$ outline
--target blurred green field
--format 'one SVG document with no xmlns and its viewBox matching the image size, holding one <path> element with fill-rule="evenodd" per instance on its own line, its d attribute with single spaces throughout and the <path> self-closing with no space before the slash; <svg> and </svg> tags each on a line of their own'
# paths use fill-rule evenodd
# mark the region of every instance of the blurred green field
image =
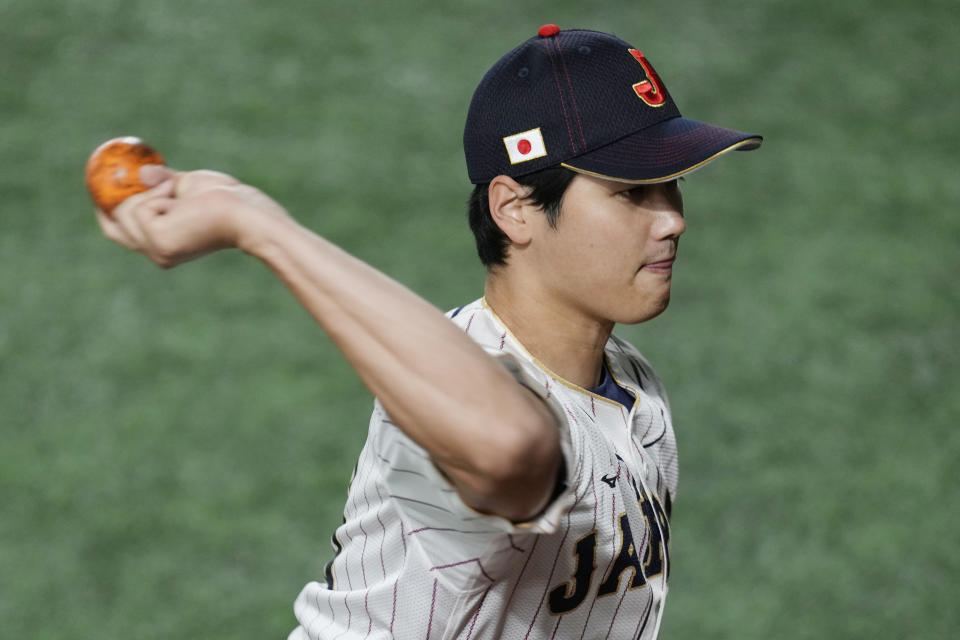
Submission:
<svg viewBox="0 0 960 640">
<path fill-rule="evenodd" d="M 265 268 L 234 251 L 166 272 L 102 239 L 81 183 L 85 157 L 101 140 L 137 134 L 159 147 L 174 167 L 223 169 L 268 191 L 305 223 L 447 309 L 479 296 L 483 277 L 463 215 L 468 186 L 459 144 L 471 89 L 493 60 L 547 22 L 612 31 L 645 50 L 687 116 L 765 134 L 763 150 L 724 159 L 689 178 L 684 185 L 689 225 L 677 266 L 672 309 L 646 326 L 619 328 L 650 357 L 670 390 L 681 451 L 681 492 L 674 511 L 672 591 L 662 636 L 671 640 L 729 638 L 955 638 L 960 630 L 960 498 L 954 473 L 960 465 L 960 286 L 960 194 L 957 107 L 960 102 L 960 13 L 955 2 L 685 1 L 387 3 L 278 1 L 0 0 L 0 636 L 7 638 L 282 638 L 295 625 L 291 604 L 303 584 L 321 574 L 356 454 L 362 445 L 372 399 L 321 332 Z"/>
</svg>

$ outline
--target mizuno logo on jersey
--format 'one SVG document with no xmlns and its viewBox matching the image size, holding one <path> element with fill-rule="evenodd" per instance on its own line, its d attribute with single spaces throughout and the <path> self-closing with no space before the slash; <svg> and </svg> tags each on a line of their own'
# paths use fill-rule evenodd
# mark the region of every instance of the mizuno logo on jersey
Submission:
<svg viewBox="0 0 960 640">
<path fill-rule="evenodd" d="M 607 484 L 610 488 L 615 488 L 617 481 L 619 477 L 619 474 L 612 477 L 605 475 L 601 477 L 601 481 Z"/>
</svg>

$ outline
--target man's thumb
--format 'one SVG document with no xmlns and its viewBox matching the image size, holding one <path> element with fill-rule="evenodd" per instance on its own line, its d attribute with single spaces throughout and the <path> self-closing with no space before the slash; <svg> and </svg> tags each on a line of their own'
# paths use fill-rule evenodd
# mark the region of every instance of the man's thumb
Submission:
<svg viewBox="0 0 960 640">
<path fill-rule="evenodd" d="M 176 172 L 168 167 L 160 165 L 144 165 L 139 168 L 138 175 L 140 181 L 144 186 L 151 187 L 155 186 L 165 181 L 175 177 Z"/>
</svg>

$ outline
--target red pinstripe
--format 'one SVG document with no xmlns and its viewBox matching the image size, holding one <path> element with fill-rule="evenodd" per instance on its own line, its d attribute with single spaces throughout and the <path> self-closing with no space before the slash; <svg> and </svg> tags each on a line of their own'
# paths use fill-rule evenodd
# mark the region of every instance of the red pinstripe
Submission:
<svg viewBox="0 0 960 640">
<path fill-rule="evenodd" d="M 558 93 L 565 122 L 572 151 L 576 153 L 576 148 L 566 109 L 562 88 L 557 71 L 553 53 L 550 46 L 550 38 L 544 38 L 544 42 L 551 64 Z"/>
<path fill-rule="evenodd" d="M 434 615 L 436 602 L 436 598 L 438 585 L 438 579 L 434 579 L 433 593 L 430 612 L 427 630 L 426 639 L 429 640 L 432 628 L 432 623 Z"/>
<path fill-rule="evenodd" d="M 394 627 L 396 618 L 397 606 L 397 597 L 399 578 L 394 581 L 393 590 L 392 614 L 391 619 L 390 626 L 389 628 L 392 635 Z"/>
<path fill-rule="evenodd" d="M 653 605 L 653 597 L 651 597 L 648 602 L 644 615 L 639 618 L 637 625 L 635 629 L 634 636 L 637 637 L 641 630 L 641 625 L 645 626 L 645 624 L 648 618 Z"/>
<path fill-rule="evenodd" d="M 489 587 L 484 593 L 479 604 L 476 612 L 472 620 L 471 624 L 466 640 L 470 640 L 472 636 L 475 626 L 485 602 L 485 600 L 490 590 Z"/>
<path fill-rule="evenodd" d="M 565 616 L 557 616 L 557 620 L 552 634 L 551 636 L 551 640 L 553 640 L 556 636 L 559 629 L 559 627 L 561 623 L 565 618 Z"/>
<path fill-rule="evenodd" d="M 364 602 L 364 607 L 367 611 L 368 623 L 368 628 L 366 633 L 363 640 L 367 640 L 371 634 L 373 618 L 370 614 L 369 607 L 369 594 L 370 592 L 368 588 L 365 593 Z"/>
<path fill-rule="evenodd" d="M 535 537 L 529 553 L 520 573 L 517 577 L 514 587 L 504 606 L 504 610 L 508 610 L 511 602 L 522 580 L 523 575 L 530 561 L 534 554 L 537 544 L 540 540 L 540 536 Z"/>
<path fill-rule="evenodd" d="M 393 606 L 390 628 L 391 634 L 393 631 L 397 610 L 398 590 L 400 577 L 399 574 L 394 583 L 393 596 Z M 406 562 L 407 552 L 407 548 L 404 522 L 401 519 L 400 524 L 400 537 L 403 548 L 403 557 L 404 563 Z"/>
<path fill-rule="evenodd" d="M 570 75 L 567 68 L 560 46 L 559 41 L 557 41 L 556 44 L 559 57 L 563 66 L 564 75 L 566 76 L 568 87 L 569 85 L 571 100 L 573 104 L 574 113 L 576 117 L 579 128 L 582 142 L 586 150 L 587 145 L 581 119 L 579 115 L 579 111 L 577 105 Z"/>
<path fill-rule="evenodd" d="M 597 498 L 596 489 L 595 478 L 591 477 L 591 486 L 594 498 L 593 521 L 593 529 L 596 530 L 597 526 L 597 516 L 598 502 Z"/>
<path fill-rule="evenodd" d="M 614 623 L 625 598 L 630 591 L 629 587 L 623 591 L 613 615 L 606 635 L 605 640 L 610 637 Z M 652 590 L 651 592 L 651 602 L 653 601 Z"/>
<path fill-rule="evenodd" d="M 385 563 L 383 554 L 386 535 L 387 531 L 384 523 L 380 517 L 381 510 L 385 507 L 378 483 L 375 487 L 380 503 L 377 510 L 376 515 L 377 520 L 381 527 L 383 534 L 380 541 L 379 554 L 383 578 L 386 577 Z"/>
</svg>

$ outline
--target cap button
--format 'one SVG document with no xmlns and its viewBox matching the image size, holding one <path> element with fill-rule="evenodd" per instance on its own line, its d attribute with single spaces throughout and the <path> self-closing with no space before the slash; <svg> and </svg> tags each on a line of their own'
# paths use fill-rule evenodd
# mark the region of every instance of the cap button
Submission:
<svg viewBox="0 0 960 640">
<path fill-rule="evenodd" d="M 538 29 L 538 35 L 542 37 L 547 37 L 554 36 L 560 32 L 560 28 L 554 24 L 545 24 Z"/>
</svg>

